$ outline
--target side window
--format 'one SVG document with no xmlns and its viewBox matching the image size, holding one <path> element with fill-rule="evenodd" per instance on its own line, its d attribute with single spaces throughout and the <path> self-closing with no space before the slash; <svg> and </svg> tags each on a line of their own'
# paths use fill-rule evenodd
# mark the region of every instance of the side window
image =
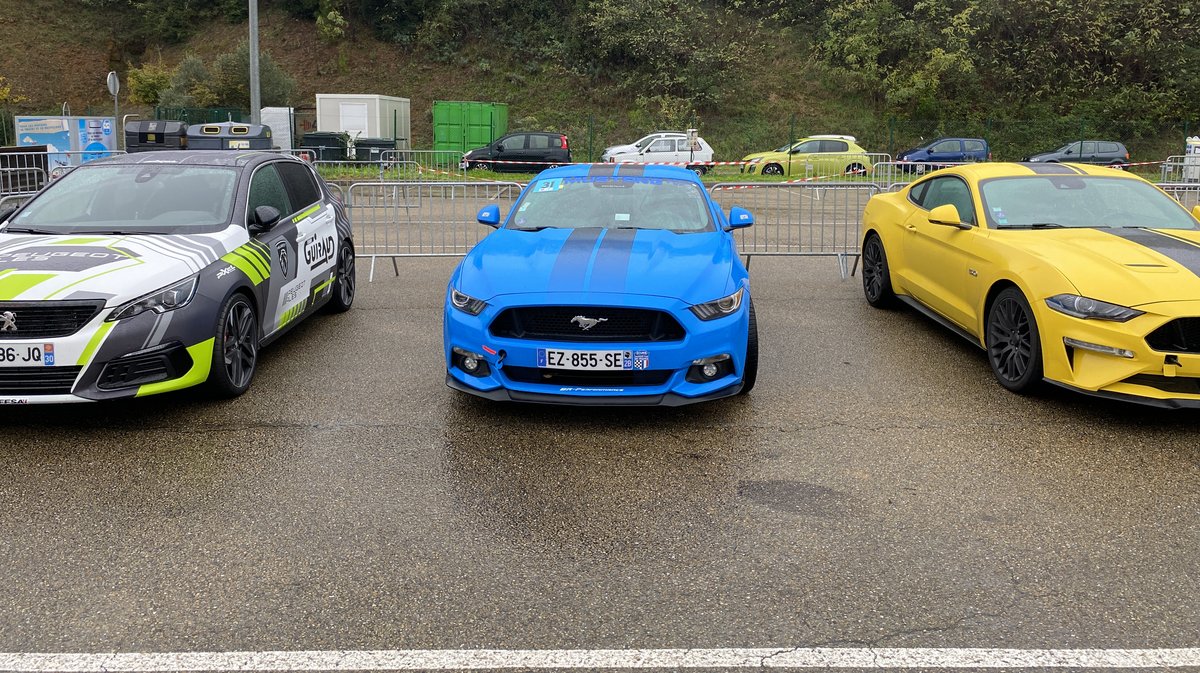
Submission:
<svg viewBox="0 0 1200 673">
<path fill-rule="evenodd" d="M 1103 142 L 1099 144 L 1099 151 L 1103 153 L 1113 154 L 1115 153 L 1119 153 L 1120 151 L 1116 143 Z"/>
<path fill-rule="evenodd" d="M 820 140 L 814 140 L 801 143 L 793 147 L 792 152 L 795 153 L 814 153 L 820 151 Z"/>
<path fill-rule="evenodd" d="M 285 186 L 276 169 L 275 164 L 271 163 L 261 167 L 254 173 L 250 184 L 247 208 L 247 225 L 252 221 L 255 209 L 260 206 L 270 206 L 276 208 L 283 217 L 293 213 Z"/>
<path fill-rule="evenodd" d="M 1089 141 L 1083 143 L 1083 154 L 1092 154 L 1096 153 L 1096 143 Z"/>
<path fill-rule="evenodd" d="M 531 134 L 527 136 L 528 140 L 527 149 L 549 149 L 550 145 L 549 136 L 541 134 Z"/>
<path fill-rule="evenodd" d="M 945 140 L 933 145 L 930 149 L 931 152 L 960 152 L 960 141 L 956 140 Z"/>
<path fill-rule="evenodd" d="M 930 183 L 930 181 L 924 181 L 914 186 L 909 193 L 909 200 L 921 207 Z"/>
<path fill-rule="evenodd" d="M 848 151 L 848 143 L 844 141 L 832 140 L 821 141 L 821 152 L 843 153 Z"/>
<path fill-rule="evenodd" d="M 985 148 L 983 141 L 973 140 L 966 140 L 964 143 L 964 149 L 968 152 L 983 152 Z"/>
<path fill-rule="evenodd" d="M 968 187 L 962 180 L 954 177 L 941 177 L 932 179 L 921 204 L 924 209 L 931 210 L 939 206 L 948 204 L 955 206 L 962 221 L 971 224 L 975 224 L 975 214 L 973 201 Z"/>
<path fill-rule="evenodd" d="M 526 135 L 522 134 L 515 134 L 501 140 L 505 150 L 505 151 L 520 150 L 525 149 L 526 145 Z"/>
<path fill-rule="evenodd" d="M 306 166 L 293 162 L 281 162 L 275 165 L 286 188 L 290 201 L 298 211 L 320 200 L 320 191 L 310 171 Z"/>
<path fill-rule="evenodd" d="M 648 150 L 650 152 L 671 152 L 675 151 L 675 141 L 671 139 L 660 139 L 651 144 Z"/>
</svg>

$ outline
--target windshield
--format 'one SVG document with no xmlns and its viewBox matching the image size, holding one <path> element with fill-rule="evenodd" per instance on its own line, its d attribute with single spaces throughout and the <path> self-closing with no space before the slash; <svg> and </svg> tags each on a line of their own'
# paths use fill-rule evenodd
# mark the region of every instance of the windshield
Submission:
<svg viewBox="0 0 1200 673">
<path fill-rule="evenodd" d="M 1042 227 L 1196 229 L 1198 224 L 1180 204 L 1151 185 L 1134 179 L 1118 177 L 1046 175 L 1042 176 L 996 178 L 980 182 L 980 190 L 989 226 L 996 229 Z"/>
<path fill-rule="evenodd" d="M 701 188 L 694 183 L 682 180 L 628 176 L 579 176 L 574 177 L 536 180 L 526 191 L 517 205 L 509 227 L 516 230 L 537 230 L 547 228 L 623 228 L 668 230 L 678 232 L 714 231 L 707 201 Z"/>
<path fill-rule="evenodd" d="M 776 152 L 786 152 L 790 151 L 793 145 L 789 143 L 789 144 L 779 147 L 772 151 Z"/>
<path fill-rule="evenodd" d="M 239 172 L 228 167 L 137 164 L 86 166 L 77 168 L 51 184 L 11 220 L 5 232 L 66 234 L 79 233 L 203 233 L 224 229 L 231 220 Z"/>
</svg>

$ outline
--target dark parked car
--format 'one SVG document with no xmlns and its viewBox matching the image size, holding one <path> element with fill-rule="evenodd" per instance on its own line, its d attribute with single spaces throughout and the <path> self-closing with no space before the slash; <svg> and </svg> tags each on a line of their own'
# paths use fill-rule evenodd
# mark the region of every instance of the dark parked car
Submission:
<svg viewBox="0 0 1200 673">
<path fill-rule="evenodd" d="M 460 167 L 464 169 L 472 169 L 502 171 L 537 172 L 557 165 L 571 163 L 571 155 L 567 136 L 560 133 L 544 132 L 522 132 L 508 134 L 486 146 L 472 150 L 464 154 Z"/>
<path fill-rule="evenodd" d="M 1122 165 L 1129 162 L 1130 155 L 1126 147 L 1122 143 L 1111 141 L 1085 140 L 1072 142 L 1053 151 L 1036 154 L 1023 159 L 1027 162 L 1040 162 L 1047 163 L 1068 162 L 1107 165 Z"/>
<path fill-rule="evenodd" d="M 958 138 L 940 137 L 921 146 L 903 151 L 896 155 L 896 161 L 919 163 L 910 169 L 921 173 L 927 168 L 936 170 L 937 166 L 926 167 L 921 163 L 942 164 L 951 164 L 990 161 L 991 155 L 987 140 L 980 138 Z"/>
</svg>

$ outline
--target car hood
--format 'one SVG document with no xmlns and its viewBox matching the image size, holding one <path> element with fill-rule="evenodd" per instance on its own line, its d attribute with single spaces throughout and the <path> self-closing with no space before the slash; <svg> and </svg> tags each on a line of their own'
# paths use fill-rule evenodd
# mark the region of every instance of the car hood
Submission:
<svg viewBox="0 0 1200 673">
<path fill-rule="evenodd" d="M 608 292 L 671 297 L 693 304 L 720 298 L 733 291 L 731 275 L 735 254 L 729 238 L 720 232 L 678 234 L 667 231 L 622 229 L 546 229 L 535 233 L 501 229 L 488 236 L 469 253 L 460 266 L 456 286 L 462 292 L 485 301 L 499 295 L 526 293 L 557 293 Z"/>
<path fill-rule="evenodd" d="M 1168 301 L 1190 301 L 1200 297 L 1200 231 L 1125 229 L 1059 229 L 1050 230 L 999 232 L 1008 242 L 1058 269 L 1082 296 L 1127 306 Z"/>
<path fill-rule="evenodd" d="M 605 148 L 602 154 L 610 155 L 614 154 L 635 153 L 639 151 L 636 144 L 625 144 L 623 145 L 616 145 Z"/>
<path fill-rule="evenodd" d="M 786 156 L 785 153 L 772 151 L 763 151 L 765 152 L 760 152 L 749 154 L 743 157 L 741 161 L 750 161 L 754 159 L 763 159 L 772 158 L 772 159 Z"/>
<path fill-rule="evenodd" d="M 1030 155 L 1023 160 L 1034 162 L 1053 158 L 1057 159 L 1061 155 L 1056 151 L 1049 151 Z"/>
<path fill-rule="evenodd" d="M 203 235 L 133 235 L 129 236 L 43 235 L 0 234 L 0 300 L 32 300 L 103 299 L 110 308 L 163 287 L 197 272 L 226 254 L 239 230 L 243 239 L 247 238 L 245 229 L 232 227 L 225 232 Z"/>
</svg>

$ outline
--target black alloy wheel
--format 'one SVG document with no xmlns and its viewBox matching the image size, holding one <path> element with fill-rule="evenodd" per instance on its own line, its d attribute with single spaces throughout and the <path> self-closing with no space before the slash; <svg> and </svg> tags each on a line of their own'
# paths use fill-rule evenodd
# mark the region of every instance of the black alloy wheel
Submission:
<svg viewBox="0 0 1200 673">
<path fill-rule="evenodd" d="M 1028 392 L 1041 382 L 1043 376 L 1040 337 L 1035 318 L 1027 300 L 1019 290 L 1011 287 L 1002 291 L 993 302 L 988 312 L 985 335 L 989 362 L 996 377 L 1003 386 L 1013 392 L 1022 393 Z"/>
<path fill-rule="evenodd" d="M 877 234 L 871 232 L 864 244 L 862 255 L 862 274 L 864 294 L 866 299 L 871 306 L 877 308 L 889 308 L 895 305 L 895 296 L 891 286 L 890 275 L 886 254 L 881 240 Z"/>
<path fill-rule="evenodd" d="M 258 318 L 254 308 L 244 294 L 236 293 L 228 298 L 223 306 L 216 328 L 213 363 L 208 382 L 211 391 L 221 397 L 235 397 L 245 392 L 249 387 L 256 371 L 259 334 Z"/>
<path fill-rule="evenodd" d="M 338 258 L 334 284 L 332 288 L 332 296 L 326 307 L 330 313 L 341 313 L 349 310 L 353 304 L 356 288 L 356 279 L 355 270 L 356 266 L 354 250 L 348 239 L 342 243 Z"/>
<path fill-rule="evenodd" d="M 783 175 L 782 167 L 776 164 L 768 164 L 762 168 L 762 175 Z"/>
<path fill-rule="evenodd" d="M 488 171 L 492 170 L 492 166 L 487 162 L 478 162 L 471 164 L 469 164 L 469 168 L 482 171 Z"/>
<path fill-rule="evenodd" d="M 749 302 L 749 314 L 747 348 L 747 354 L 744 367 L 742 387 L 738 394 L 745 395 L 751 392 L 755 386 L 757 378 L 759 361 L 758 328 L 753 302 Z"/>
<path fill-rule="evenodd" d="M 845 169 L 845 175 L 866 175 L 866 168 L 862 164 L 854 163 L 850 165 Z"/>
</svg>

